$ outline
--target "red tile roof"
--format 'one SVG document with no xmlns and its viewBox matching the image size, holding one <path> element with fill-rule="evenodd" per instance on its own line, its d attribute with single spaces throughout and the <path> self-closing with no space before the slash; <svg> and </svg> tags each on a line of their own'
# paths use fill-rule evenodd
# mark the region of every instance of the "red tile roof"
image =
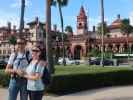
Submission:
<svg viewBox="0 0 133 100">
<path fill-rule="evenodd" d="M 127 40 L 129 43 L 133 43 L 133 37 L 127 37 L 129 38 L 125 37 L 120 37 L 118 38 L 104 38 L 104 43 L 108 44 L 117 43 L 127 43 Z M 96 39 L 96 42 L 97 44 L 101 44 L 101 39 Z"/>
</svg>

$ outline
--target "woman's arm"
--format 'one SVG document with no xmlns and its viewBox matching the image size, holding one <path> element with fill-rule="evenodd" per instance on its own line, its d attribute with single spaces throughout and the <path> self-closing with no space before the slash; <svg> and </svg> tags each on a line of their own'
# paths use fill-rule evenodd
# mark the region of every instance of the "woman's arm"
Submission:
<svg viewBox="0 0 133 100">
<path fill-rule="evenodd" d="M 37 80 L 41 79 L 41 78 L 43 74 L 44 67 L 46 64 L 46 62 L 42 61 L 40 61 L 38 65 L 35 67 L 37 67 L 35 73 L 31 74 L 32 75 L 26 74 L 24 74 L 24 77 L 30 80 Z"/>
<path fill-rule="evenodd" d="M 36 73 L 31 75 L 25 74 L 24 77 L 30 80 L 37 80 L 41 79 L 41 75 L 42 76 L 40 73 Z"/>
</svg>

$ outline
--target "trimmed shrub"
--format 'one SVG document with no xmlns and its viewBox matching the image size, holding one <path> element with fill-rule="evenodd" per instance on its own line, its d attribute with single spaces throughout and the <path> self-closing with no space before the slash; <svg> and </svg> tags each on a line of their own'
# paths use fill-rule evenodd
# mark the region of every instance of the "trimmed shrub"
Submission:
<svg viewBox="0 0 133 100">
<path fill-rule="evenodd" d="M 52 82 L 48 88 L 47 87 L 47 92 L 57 94 L 64 94 L 76 92 L 83 90 L 85 90 L 90 89 L 103 87 L 108 86 L 124 85 L 128 85 L 133 84 L 133 72 L 132 68 L 122 68 L 114 67 L 116 68 L 102 67 L 93 67 L 95 66 L 89 67 L 85 67 L 78 65 L 80 66 L 75 67 L 71 67 L 65 66 L 64 68 L 62 67 L 56 67 L 56 71 L 54 75 L 52 75 Z M 10 77 L 4 73 L 3 69 L 1 72 L 0 70 L 0 85 L 4 87 L 8 86 Z"/>
<path fill-rule="evenodd" d="M 64 94 L 76 92 L 83 90 L 91 89 L 94 88 L 98 88 L 108 86 L 125 85 L 133 84 L 133 71 L 128 70 L 126 71 L 122 71 L 106 72 L 101 73 L 87 74 L 81 74 L 71 75 L 67 75 L 53 76 L 53 81 L 48 90 L 50 92 L 56 93 L 59 94 Z"/>
<path fill-rule="evenodd" d="M 5 87 L 7 87 L 9 83 L 9 77 L 10 79 L 9 75 L 5 74 L 4 71 L 5 70 L 0 70 L 0 86 Z"/>
</svg>

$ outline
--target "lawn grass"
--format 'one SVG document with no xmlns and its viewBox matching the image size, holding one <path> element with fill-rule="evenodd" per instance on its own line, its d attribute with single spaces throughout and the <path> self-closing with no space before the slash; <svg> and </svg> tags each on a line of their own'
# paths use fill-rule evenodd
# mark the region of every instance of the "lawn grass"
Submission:
<svg viewBox="0 0 133 100">
<path fill-rule="evenodd" d="M 57 94 L 78 92 L 79 91 L 91 89 L 103 87 L 110 86 L 119 86 L 133 84 L 133 69 L 132 67 L 108 66 L 103 67 L 99 66 L 79 65 L 68 65 L 66 66 L 60 65 L 56 66 L 55 67 L 55 73 L 53 75 L 53 79 L 52 84 L 50 88 L 50 92 L 57 93 Z"/>
<path fill-rule="evenodd" d="M 105 66 L 106 67 L 97 66 L 82 65 L 67 65 L 65 66 L 61 65 L 57 65 L 59 66 L 55 66 L 55 74 L 53 75 L 68 75 L 72 74 L 70 75 L 77 74 L 89 74 L 98 73 L 113 72 L 123 70 L 133 70 L 133 68 L 129 67 L 125 67 L 111 66 L 107 66 L 109 67 Z"/>
<path fill-rule="evenodd" d="M 108 66 L 103 67 L 99 66 L 92 66 L 86 65 L 80 64 L 82 65 L 66 65 L 68 66 L 59 65 L 55 66 L 55 72 L 52 76 L 52 81 L 47 91 L 51 93 L 60 94 L 71 93 L 83 90 L 108 86 L 124 85 L 133 84 L 133 67 L 126 67 L 110 66 L 106 67 Z M 7 87 L 9 83 L 9 76 L 5 74 L 4 70 L 0 70 L 0 86 L 5 87 Z"/>
</svg>

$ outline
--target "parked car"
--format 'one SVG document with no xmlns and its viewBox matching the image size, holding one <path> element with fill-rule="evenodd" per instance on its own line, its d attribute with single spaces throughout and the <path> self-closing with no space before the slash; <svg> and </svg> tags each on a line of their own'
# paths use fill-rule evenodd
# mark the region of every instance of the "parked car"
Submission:
<svg viewBox="0 0 133 100">
<path fill-rule="evenodd" d="M 92 59 L 94 60 L 89 60 L 89 64 L 92 65 L 100 65 L 100 61 L 102 60 L 99 59 Z"/>
<path fill-rule="evenodd" d="M 3 60 L 0 60 L 0 69 L 4 69 L 6 66 L 7 64 L 8 63 Z"/>
<path fill-rule="evenodd" d="M 65 58 L 66 63 L 67 65 L 74 64 L 75 64 L 75 61 L 73 60 L 68 59 L 70 58 Z M 63 64 L 63 58 L 61 56 L 58 61 L 59 64 Z"/>
<path fill-rule="evenodd" d="M 74 60 L 75 64 L 78 65 L 80 64 L 80 60 Z"/>
<path fill-rule="evenodd" d="M 101 58 L 96 58 L 98 59 L 90 60 L 89 63 L 91 65 L 100 65 L 101 61 Z M 103 59 L 103 65 L 109 66 L 107 65 L 113 65 L 113 61 L 108 59 Z"/>
</svg>

